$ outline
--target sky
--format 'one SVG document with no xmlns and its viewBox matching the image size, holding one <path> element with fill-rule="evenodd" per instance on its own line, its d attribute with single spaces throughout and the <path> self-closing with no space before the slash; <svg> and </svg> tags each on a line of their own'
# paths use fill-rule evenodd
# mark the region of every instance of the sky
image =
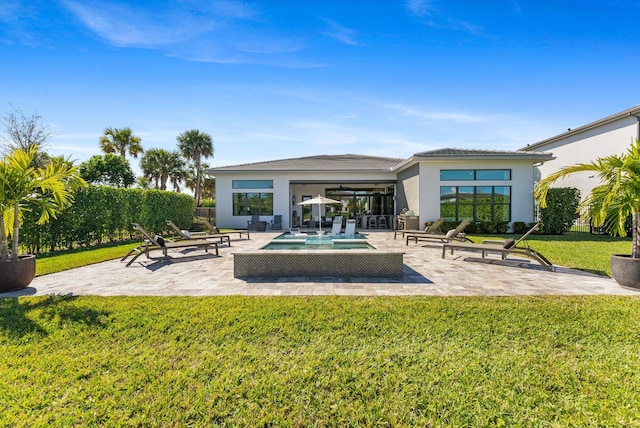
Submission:
<svg viewBox="0 0 640 428">
<path fill-rule="evenodd" d="M 53 155 L 64 155 L 80 162 L 100 153 L 99 138 L 107 127 L 130 127 L 142 140 L 143 148 L 177 149 L 176 135 L 192 128 L 212 135 L 215 152 L 209 166 L 223 166 L 277 159 L 327 154 L 358 154 L 406 158 L 416 153 L 445 147 L 514 150 L 640 104 L 640 0 L 529 1 L 525 0 L 269 1 L 201 1 L 3 0 L 0 4 L 0 116 L 16 109 L 41 115 L 52 134 L 47 151 Z M 131 159 L 134 170 L 139 171 L 139 160 Z"/>
</svg>

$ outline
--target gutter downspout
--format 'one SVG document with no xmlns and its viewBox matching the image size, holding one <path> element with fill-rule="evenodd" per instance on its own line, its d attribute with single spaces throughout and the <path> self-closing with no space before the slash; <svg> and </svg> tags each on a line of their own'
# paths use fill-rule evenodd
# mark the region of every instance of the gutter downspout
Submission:
<svg viewBox="0 0 640 428">
<path fill-rule="evenodd" d="M 633 114 L 629 114 L 632 116 L 636 117 L 637 121 L 637 132 L 636 139 L 639 140 L 640 140 L 640 116 Z"/>
</svg>

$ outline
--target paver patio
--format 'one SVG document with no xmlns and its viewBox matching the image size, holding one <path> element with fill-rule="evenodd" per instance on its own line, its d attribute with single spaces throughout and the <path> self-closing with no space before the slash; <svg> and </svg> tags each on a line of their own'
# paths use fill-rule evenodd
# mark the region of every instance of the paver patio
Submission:
<svg viewBox="0 0 640 428">
<path fill-rule="evenodd" d="M 186 295 L 194 296 L 215 295 L 410 295 L 463 296 L 561 295 L 640 295 L 637 291 L 621 287 L 610 278 L 561 267 L 555 272 L 547 272 L 534 262 L 511 259 L 506 266 L 496 257 L 493 263 L 472 262 L 465 260 L 478 254 L 461 252 L 442 260 L 440 245 L 406 245 L 403 239 L 394 240 L 392 232 L 367 232 L 370 244 L 380 249 L 404 252 L 404 277 L 396 279 L 322 278 L 239 279 L 234 277 L 232 253 L 257 250 L 278 234 L 272 232 L 252 233 L 250 240 L 232 238 L 232 247 L 221 246 L 219 257 L 197 249 L 170 253 L 170 259 L 155 258 L 151 260 L 141 257 L 128 268 L 119 259 L 35 278 L 27 289 L 6 293 L 0 293 L 0 297 L 59 294 L 114 296 L 119 295 L 159 296 Z"/>
</svg>

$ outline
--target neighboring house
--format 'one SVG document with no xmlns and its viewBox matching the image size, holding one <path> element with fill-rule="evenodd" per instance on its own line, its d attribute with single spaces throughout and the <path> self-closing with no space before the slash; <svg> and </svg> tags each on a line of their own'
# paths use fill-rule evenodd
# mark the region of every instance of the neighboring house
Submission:
<svg viewBox="0 0 640 428">
<path fill-rule="evenodd" d="M 565 166 L 569 166 L 578 163 L 589 163 L 597 158 L 624 153 L 635 139 L 640 139 L 640 105 L 624 111 L 577 128 L 571 129 L 564 133 L 522 148 L 520 150 L 530 152 L 552 152 L 555 159 L 545 163 L 538 168 L 540 177 L 543 178 Z M 579 189 L 582 197 L 586 196 L 598 183 L 597 177 L 587 172 L 575 174 L 557 182 L 554 187 L 574 187 Z"/>
<path fill-rule="evenodd" d="M 312 224 L 337 215 L 359 219 L 361 227 L 367 227 L 369 216 L 379 221 L 384 217 L 388 226 L 392 227 L 393 217 L 405 208 L 414 212 L 419 219 L 419 225 L 443 217 L 456 221 L 469 218 L 479 221 L 534 221 L 534 203 L 532 194 L 535 181 L 535 168 L 553 158 L 550 153 L 453 149 L 443 149 L 418 153 L 407 159 L 389 158 L 358 155 L 326 155 L 269 161 L 240 165 L 211 168 L 205 172 L 216 177 L 216 216 L 219 227 L 245 228 L 252 215 L 259 215 L 261 220 L 269 222 L 278 214 L 283 215 L 283 227 Z M 315 206 L 302 206 L 298 203 L 319 195 L 340 201 L 339 205 Z"/>
</svg>

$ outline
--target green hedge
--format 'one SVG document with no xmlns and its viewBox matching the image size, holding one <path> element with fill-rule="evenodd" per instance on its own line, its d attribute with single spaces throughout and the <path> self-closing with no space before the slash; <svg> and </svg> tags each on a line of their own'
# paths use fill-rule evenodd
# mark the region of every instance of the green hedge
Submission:
<svg viewBox="0 0 640 428">
<path fill-rule="evenodd" d="M 560 235 L 568 232 L 573 224 L 574 220 L 577 216 L 576 212 L 580 201 L 580 194 L 578 189 L 574 188 L 550 188 L 547 197 L 547 208 L 540 208 L 540 217 L 542 225 L 542 232 L 545 234 L 553 234 Z"/>
<path fill-rule="evenodd" d="M 131 223 L 135 221 L 151 233 L 164 233 L 168 230 L 165 220 L 170 219 L 179 226 L 187 228 L 193 222 L 194 200 L 191 196 L 179 193 L 156 190 L 117 188 L 105 186 L 87 186 L 76 193 L 74 204 L 44 226 L 35 224 L 39 213 L 33 212 L 26 213 L 20 232 L 20 243 L 28 253 L 38 253 L 68 248 L 128 240 L 134 237 Z"/>
</svg>

